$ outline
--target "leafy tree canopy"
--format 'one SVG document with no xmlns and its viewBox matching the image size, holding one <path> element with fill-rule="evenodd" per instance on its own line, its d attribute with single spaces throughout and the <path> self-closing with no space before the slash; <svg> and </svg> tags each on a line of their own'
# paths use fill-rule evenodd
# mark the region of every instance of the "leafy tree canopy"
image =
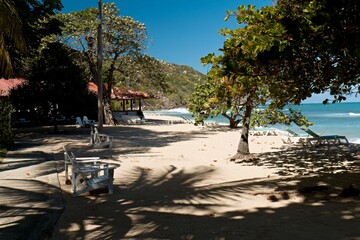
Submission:
<svg viewBox="0 0 360 240">
<path fill-rule="evenodd" d="M 113 2 L 110 4 L 103 4 L 103 56 L 105 60 L 111 60 L 110 64 L 107 65 L 108 69 L 102 69 L 109 74 L 107 77 L 108 82 L 112 82 L 113 71 L 121 69 L 121 61 L 117 61 L 123 56 L 132 56 L 136 55 L 144 49 L 146 40 L 146 30 L 145 25 L 129 17 L 125 17 L 119 16 L 119 11 Z M 87 64 L 94 81 L 96 75 L 97 51 L 97 34 L 98 22 L 97 18 L 98 12 L 98 8 L 89 8 L 81 11 L 64 14 L 57 14 L 55 18 L 63 24 L 61 28 L 62 32 L 61 36 L 52 36 L 52 38 L 46 40 L 53 41 L 59 40 L 71 48 L 78 51 L 82 54 L 83 61 Z"/>
<path fill-rule="evenodd" d="M 25 40 L 22 29 L 23 24 L 21 19 L 12 1 L 6 0 L 0 0 L 0 53 L 0 77 L 7 77 L 13 75 L 13 68 L 10 53 L 11 48 L 17 49 L 21 51 L 24 51 L 26 47 Z"/>
<path fill-rule="evenodd" d="M 50 17 L 62 9 L 61 0 L 49 0 L 45 1 L 39 0 L 13 0 L 14 6 L 22 23 L 22 32 L 26 43 L 27 51 L 25 52 L 21 52 L 16 48 L 10 47 L 9 52 L 12 60 L 15 73 L 16 76 L 21 76 L 26 77 L 27 72 L 29 71 L 28 67 L 31 63 L 32 59 L 38 54 L 38 50 L 42 38 L 50 34 L 59 32 L 59 22 L 50 18 Z"/>
<path fill-rule="evenodd" d="M 228 12 L 229 16 L 233 15 L 237 18 L 240 28 L 233 30 L 226 29 L 221 31 L 227 38 L 222 49 L 223 55 L 218 57 L 212 54 L 203 59 L 203 63 L 212 65 L 212 69 L 208 74 L 208 78 L 215 83 L 209 86 L 213 88 L 205 94 L 206 98 L 201 101 L 194 101 L 196 111 L 207 106 L 214 108 L 210 103 L 222 103 L 222 114 L 225 109 L 224 100 L 230 100 L 236 93 L 244 102 L 238 107 L 242 113 L 243 129 L 237 155 L 248 154 L 248 129 L 251 117 L 258 122 L 258 117 L 254 118 L 253 111 L 255 107 L 261 104 L 268 103 L 268 109 L 257 116 L 266 116 L 267 120 L 261 123 L 272 123 L 279 121 L 286 123 L 290 120 L 295 120 L 299 124 L 308 124 L 299 113 L 290 112 L 291 116 L 285 117 L 277 110 L 282 108 L 289 103 L 298 104 L 303 100 L 315 93 L 321 93 L 327 91 L 334 95 L 336 101 L 345 100 L 344 94 L 354 91 L 358 91 L 359 77 L 359 25 L 360 14 L 358 1 L 351 0 L 331 1 L 320 0 L 316 1 L 282 0 L 276 6 L 266 7 L 256 10 L 254 6 L 241 6 L 234 12 Z"/>
<path fill-rule="evenodd" d="M 74 115 L 85 114 L 87 109 L 91 106 L 96 106 L 95 102 L 88 97 L 87 82 L 82 74 L 84 72 L 75 64 L 74 59 L 70 58 L 71 50 L 59 43 L 49 44 L 47 48 L 42 50 L 40 55 L 32 62 L 31 68 L 31 73 L 28 79 L 28 84 L 23 86 L 16 90 L 12 90 L 11 97 L 12 103 L 17 110 L 29 110 L 31 113 L 30 119 L 34 121 L 47 121 L 52 118 L 56 119 L 58 111 L 63 114 L 69 119 Z M 89 112 L 97 112 L 94 107 Z"/>
<path fill-rule="evenodd" d="M 101 90 L 98 95 L 99 129 L 102 129 L 102 116 L 101 111 L 104 111 L 105 121 L 106 124 L 114 124 L 110 103 L 111 90 L 116 81 L 114 78 L 115 71 L 121 71 L 122 61 L 125 56 L 137 56 L 145 46 L 146 38 L 146 29 L 144 24 L 134 20 L 130 17 L 123 17 L 119 16 L 119 11 L 113 2 L 112 4 L 103 4 L 102 7 L 102 37 L 101 45 L 97 41 L 97 34 L 99 25 L 98 14 L 98 9 L 94 8 L 89 8 L 78 12 L 74 12 L 67 14 L 58 14 L 55 18 L 63 23 L 61 35 L 53 36 L 44 40 L 45 44 L 47 42 L 61 41 L 73 49 L 79 52 L 83 63 L 86 64 L 89 72 L 89 80 L 94 82 L 98 85 L 99 89 L 106 89 L 99 85 L 105 82 L 108 84 L 107 91 Z M 102 71 L 98 73 L 98 46 L 102 47 L 102 58 L 108 63 L 101 66 Z M 104 79 L 97 83 L 97 80 L 102 72 L 105 72 Z"/>
<path fill-rule="evenodd" d="M 278 7 L 264 7 L 258 10 L 253 6 L 239 6 L 235 12 L 228 12 L 229 16 L 232 14 L 236 17 L 239 25 L 244 26 L 234 30 L 224 29 L 220 33 L 227 37 L 221 50 L 224 55 L 218 56 L 210 54 L 201 60 L 205 64 L 211 64 L 212 68 L 208 73 L 208 81 L 198 88 L 193 101 L 193 105 L 192 109 L 197 118 L 201 120 L 203 111 L 213 114 L 220 114 L 236 113 L 232 116 L 240 117 L 242 124 L 242 132 L 237 153 L 233 158 L 241 158 L 245 155 L 249 155 L 249 143 L 248 138 L 250 126 L 256 123 L 263 125 L 271 123 L 281 122 L 287 124 L 299 117 L 303 116 L 299 113 L 291 111 L 287 113 L 277 110 L 281 109 L 288 100 L 288 98 L 279 96 L 278 92 L 283 90 L 278 89 L 276 74 L 269 74 L 269 69 L 276 67 L 276 63 L 272 62 L 271 59 L 264 60 L 263 55 L 275 48 L 280 51 L 286 48 L 288 41 L 285 29 L 279 21 L 278 11 Z M 268 103 L 266 111 L 254 111 L 257 107 L 266 105 Z M 231 124 L 231 127 L 236 127 L 236 124 Z M 240 120 L 232 119 L 235 123 Z M 308 124 L 307 120 L 306 122 L 297 121 L 303 123 Z M 254 121 L 251 123 L 252 117 Z"/>
<path fill-rule="evenodd" d="M 275 89 L 284 89 L 281 91 L 274 92 L 277 96 L 281 96 L 288 101 L 298 104 L 303 100 L 315 93 L 322 93 L 328 91 L 333 95 L 335 101 L 346 100 L 345 94 L 359 91 L 360 61 L 360 43 L 358 40 L 360 36 L 360 3 L 355 0 L 348 0 L 332 1 L 322 0 L 312 1 L 284 0 L 278 2 L 278 18 L 285 31 L 284 37 L 287 39 L 286 48 L 273 48 L 266 52 L 260 57 L 265 61 L 273 63 L 267 67 L 267 71 L 275 75 L 278 80 L 278 85 Z"/>
<path fill-rule="evenodd" d="M 0 132 L 1 136 L 0 141 L 0 148 L 5 148 L 12 144 L 13 142 L 13 134 L 11 130 L 11 113 L 13 109 L 8 98 L 6 98 L 0 97 Z"/>
<path fill-rule="evenodd" d="M 276 110 L 280 102 L 286 102 L 287 99 L 279 99 L 275 98 L 277 89 L 277 80 L 274 74 L 268 74 L 268 69 L 273 63 L 264 61 L 260 56 L 274 48 L 282 50 L 287 46 L 288 41 L 285 35 L 285 30 L 279 21 L 276 7 L 265 7 L 257 11 L 254 6 L 240 6 L 234 14 L 238 21 L 239 25 L 245 26 L 234 30 L 225 29 L 221 30 L 221 34 L 227 36 L 222 49 L 223 55 L 217 56 L 210 54 L 201 60 L 205 64 L 211 64 L 212 67 L 208 74 L 208 79 L 205 84 L 198 86 L 197 90 L 194 94 L 191 109 L 197 117 L 199 122 L 210 115 L 216 115 L 221 114 L 229 118 L 231 127 L 235 127 L 241 121 L 245 120 L 244 112 L 249 111 L 249 115 L 257 106 L 269 103 L 269 111 L 264 111 L 270 115 L 273 123 L 275 120 L 275 116 L 279 116 L 275 121 L 286 123 L 294 117 L 270 113 Z M 264 118 L 263 125 L 267 122 Z M 264 113 L 260 116 L 266 116 Z"/>
</svg>

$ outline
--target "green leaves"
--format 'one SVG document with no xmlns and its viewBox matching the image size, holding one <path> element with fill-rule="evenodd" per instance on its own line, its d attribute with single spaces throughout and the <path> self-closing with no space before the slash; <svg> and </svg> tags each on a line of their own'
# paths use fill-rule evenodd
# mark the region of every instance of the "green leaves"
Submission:
<svg viewBox="0 0 360 240">
<path fill-rule="evenodd" d="M 8 98 L 1 97 L 0 100 L 0 136 L 1 134 L 0 143 L 0 148 L 11 146 L 9 145 L 13 143 L 13 136 L 11 128 L 11 114 L 13 109 L 10 102 Z"/>
<path fill-rule="evenodd" d="M 298 102 L 314 93 L 330 92 L 334 97 L 337 102 L 337 97 L 353 91 L 352 86 L 359 86 L 358 77 L 360 73 L 359 58 L 356 54 L 359 45 L 357 40 L 360 36 L 359 28 L 360 8 L 358 1 L 350 0 L 328 1 L 320 0 L 318 1 L 282 1 L 280 7 L 283 17 L 281 22 L 284 26 L 287 32 L 289 39 L 289 43 L 284 52 L 280 57 L 283 61 L 279 62 L 282 70 L 279 75 L 278 79 L 283 79 L 284 84 L 290 91 L 296 85 L 297 99 L 293 98 Z"/>
<path fill-rule="evenodd" d="M 266 106 L 261 106 L 263 107 L 253 112 L 251 125 L 254 127 L 259 126 L 265 126 L 280 123 L 286 125 L 290 125 L 292 122 L 299 126 L 305 126 L 307 127 L 312 125 L 313 123 L 306 118 L 300 111 L 290 108 L 287 110 L 283 110 L 270 107 Z"/>
<path fill-rule="evenodd" d="M 209 54 L 205 57 L 201 59 L 202 64 L 210 64 L 212 67 L 208 74 L 207 81 L 196 89 L 192 99 L 191 110 L 200 122 L 212 115 L 222 114 L 225 115 L 233 114 L 228 117 L 233 118 L 244 119 L 245 107 L 252 109 L 267 103 L 268 110 L 261 112 L 255 112 L 253 124 L 273 124 L 277 122 L 288 124 L 292 121 L 302 118 L 284 114 L 280 109 L 298 92 L 297 85 L 292 87 L 292 92 L 285 92 L 282 83 L 278 81 L 277 77 L 281 70 L 278 66 L 278 54 L 288 49 L 289 43 L 289 37 L 286 30 L 281 22 L 284 16 L 278 7 L 265 7 L 257 10 L 254 6 L 239 6 L 235 12 L 227 12 L 227 17 L 236 16 L 239 26 L 236 30 L 224 29 L 219 32 L 227 37 L 224 42 L 221 55 L 217 56 L 213 54 Z"/>
<path fill-rule="evenodd" d="M 106 72 L 105 81 L 109 82 L 113 85 L 115 84 L 114 71 L 122 71 L 122 65 L 120 59 L 129 56 L 133 57 L 140 55 L 147 41 L 146 29 L 144 24 L 134 20 L 130 17 L 119 16 L 119 11 L 114 3 L 109 4 L 103 4 L 103 56 L 105 63 L 103 66 L 103 71 Z M 73 12 L 66 14 L 58 14 L 55 18 L 63 23 L 62 30 L 62 35 L 56 38 L 78 52 L 82 60 L 88 67 L 92 79 L 96 79 L 97 71 L 96 67 L 97 61 L 97 30 L 99 23 L 98 16 L 98 8 L 89 8 L 78 12 Z M 56 39 L 53 38 L 49 41 Z"/>
<path fill-rule="evenodd" d="M 14 47 L 22 52 L 25 51 L 26 47 L 25 39 L 23 33 L 23 24 L 15 7 L 11 1 L 7 0 L 0 0 L 0 53 L 0 77 L 5 76 L 9 76 L 14 73 L 9 49 Z M 8 40 L 9 42 L 5 41 Z"/>
<path fill-rule="evenodd" d="M 144 43 L 147 41 L 145 25 L 129 17 L 123 17 L 119 16 L 119 11 L 114 3 L 103 5 L 103 18 L 104 58 L 112 58 L 114 54 L 135 53 L 141 51 L 144 47 Z M 93 56 L 96 52 L 96 45 L 92 41 L 97 38 L 97 28 L 99 24 L 99 20 L 97 18 L 98 10 L 95 8 L 90 8 L 78 12 L 74 12 L 66 14 L 58 14 L 55 18 L 63 23 L 62 32 L 62 40 L 71 47 L 76 50 L 80 50 L 84 52 L 92 52 Z"/>
</svg>

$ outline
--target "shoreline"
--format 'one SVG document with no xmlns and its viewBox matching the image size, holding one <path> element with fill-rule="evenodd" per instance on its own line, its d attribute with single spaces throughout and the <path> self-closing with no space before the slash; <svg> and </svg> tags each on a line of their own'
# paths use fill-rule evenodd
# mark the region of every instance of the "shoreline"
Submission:
<svg viewBox="0 0 360 240">
<path fill-rule="evenodd" d="M 360 144 L 360 121 L 357 120 L 360 118 L 360 112 L 356 110 L 360 108 L 360 102 L 343 102 L 339 104 L 332 104 L 324 105 L 320 103 L 302 104 L 298 106 L 291 106 L 292 108 L 301 110 L 301 111 L 307 118 L 315 124 L 309 128 L 311 129 L 320 135 L 341 135 L 346 136 L 350 143 Z M 192 119 L 191 114 L 186 108 L 177 108 L 175 109 L 155 111 L 163 115 L 176 116 L 183 116 Z M 275 126 L 268 126 L 277 128 L 281 130 L 289 128 L 298 133 L 299 134 L 305 134 L 299 127 L 290 125 L 291 126 Z M 226 120 L 220 117 L 208 118 L 209 122 L 217 121 L 219 125 L 226 124 Z"/>
<path fill-rule="evenodd" d="M 165 110 L 159 111 L 164 113 L 157 113 L 157 111 L 152 112 L 147 110 L 146 115 L 157 118 L 158 117 L 165 119 L 167 118 L 174 119 L 180 119 L 180 123 L 181 122 L 192 124 L 194 123 L 194 119 L 188 117 L 184 112 L 187 109 L 183 108 L 179 108 L 182 110 L 177 114 L 173 114 L 177 111 L 175 109 L 167 114 Z M 286 129 L 290 128 L 298 134 L 305 137 L 310 137 L 309 135 L 305 136 L 306 133 L 298 127 L 282 125 L 280 126 L 276 125 L 276 126 L 261 127 L 257 127 L 249 131 L 255 132 L 253 131 L 260 132 L 266 129 L 276 132 L 276 134 L 280 135 L 284 137 L 291 137 L 289 132 Z M 215 120 L 205 120 L 204 127 L 219 126 L 226 127 L 230 124 L 216 120 L 217 117 L 215 117 L 210 119 L 215 119 Z M 330 134 L 317 134 L 322 135 L 342 135 L 346 137 L 350 143 L 356 144 L 360 144 L 360 136 L 350 136 L 342 134 L 336 131 L 335 131 Z M 310 130 L 311 129 L 317 128 L 313 126 L 309 126 Z M 240 125 L 237 129 L 241 129 Z M 360 117 L 360 112 L 359 115 L 355 115 Z"/>
</svg>

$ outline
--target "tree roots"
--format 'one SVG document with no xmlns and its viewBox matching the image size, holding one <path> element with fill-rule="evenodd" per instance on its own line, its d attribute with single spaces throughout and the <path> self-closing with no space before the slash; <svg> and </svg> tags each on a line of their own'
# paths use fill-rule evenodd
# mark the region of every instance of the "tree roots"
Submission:
<svg viewBox="0 0 360 240">
<path fill-rule="evenodd" d="M 247 154 L 239 153 L 239 152 L 237 153 L 233 156 L 230 158 L 230 162 L 232 162 L 232 161 L 236 163 L 246 162 L 258 160 L 259 158 L 258 159 L 257 155 L 253 154 Z"/>
</svg>

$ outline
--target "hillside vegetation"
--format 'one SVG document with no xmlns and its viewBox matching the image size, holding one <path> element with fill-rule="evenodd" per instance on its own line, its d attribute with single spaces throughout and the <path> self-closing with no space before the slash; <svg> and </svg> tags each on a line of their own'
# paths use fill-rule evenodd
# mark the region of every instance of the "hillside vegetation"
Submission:
<svg viewBox="0 0 360 240">
<path fill-rule="evenodd" d="M 130 58 L 122 60 L 121 68 L 115 76 L 118 86 L 124 86 L 133 89 L 147 92 L 155 96 L 155 98 L 144 100 L 144 110 L 151 110 L 168 109 L 182 107 L 186 107 L 196 84 L 203 82 L 207 76 L 188 66 L 173 64 L 158 60 L 149 56 L 143 56 L 139 59 Z"/>
</svg>

